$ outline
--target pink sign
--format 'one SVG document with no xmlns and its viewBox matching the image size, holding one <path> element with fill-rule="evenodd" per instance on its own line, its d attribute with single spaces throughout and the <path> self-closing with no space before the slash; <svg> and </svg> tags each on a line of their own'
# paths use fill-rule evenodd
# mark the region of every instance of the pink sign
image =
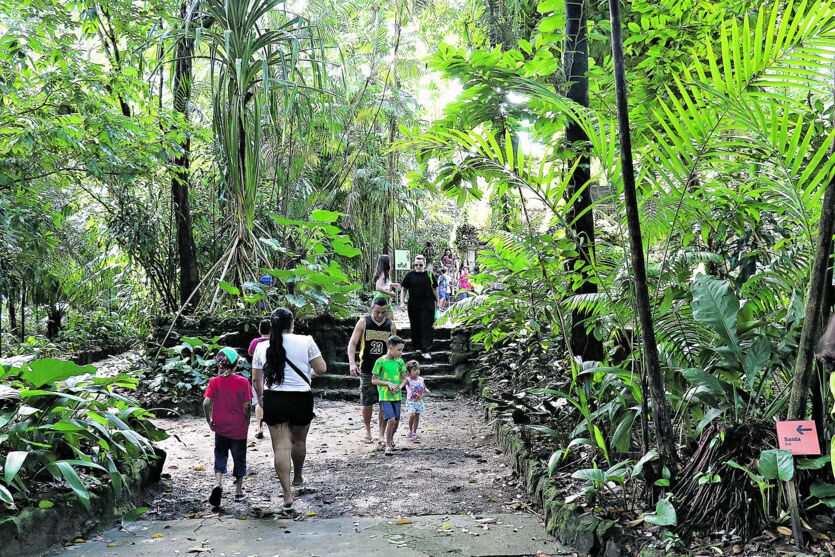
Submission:
<svg viewBox="0 0 835 557">
<path fill-rule="evenodd" d="M 818 441 L 815 422 L 811 420 L 803 421 L 777 421 L 777 429 L 778 443 L 780 449 L 791 451 L 794 455 L 820 455 L 821 453 Z"/>
</svg>

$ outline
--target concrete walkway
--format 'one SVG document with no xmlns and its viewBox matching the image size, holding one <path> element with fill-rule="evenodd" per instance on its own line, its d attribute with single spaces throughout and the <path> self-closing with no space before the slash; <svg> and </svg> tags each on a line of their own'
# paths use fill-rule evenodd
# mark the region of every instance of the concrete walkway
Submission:
<svg viewBox="0 0 835 557">
<path fill-rule="evenodd" d="M 139 521 L 129 526 L 127 530 L 112 530 L 92 540 L 56 551 L 47 555 L 90 557 L 120 556 L 143 557 L 199 555 L 257 557 L 334 556 L 378 556 L 417 557 L 449 555 L 480 557 L 496 557 L 573 555 L 547 536 L 537 518 L 528 514 L 500 514 L 481 517 L 464 515 L 448 516 L 438 515 L 424 516 L 402 521 L 362 518 L 355 520 L 345 518 L 292 520 L 184 519 L 169 521 Z"/>
</svg>

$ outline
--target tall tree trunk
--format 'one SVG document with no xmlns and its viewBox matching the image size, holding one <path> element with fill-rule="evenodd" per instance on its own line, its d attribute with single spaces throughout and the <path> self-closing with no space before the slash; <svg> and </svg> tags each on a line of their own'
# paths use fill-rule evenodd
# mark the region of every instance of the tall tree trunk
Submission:
<svg viewBox="0 0 835 557">
<path fill-rule="evenodd" d="M 631 256 L 634 275 L 637 308 L 641 330 L 645 371 L 652 401 L 653 420 L 661 462 L 671 468 L 676 469 L 679 461 L 676 450 L 671 418 L 671 409 L 669 405 L 661 371 L 650 305 L 634 174 L 629 123 L 619 0 L 609 0 L 616 95 L 624 196 Z"/>
<path fill-rule="evenodd" d="M 21 283 L 20 296 L 20 310 L 19 333 L 19 338 L 22 343 L 25 338 L 25 313 L 26 287 L 24 283 Z"/>
<path fill-rule="evenodd" d="M 566 129 L 566 138 L 575 153 L 581 153 L 579 164 L 571 176 L 567 199 L 571 199 L 577 192 L 581 192 L 575 202 L 569 209 L 568 217 L 578 243 L 578 259 L 585 263 L 581 273 L 584 279 L 576 293 L 583 294 L 593 294 L 598 292 L 598 286 L 589 280 L 592 274 L 591 266 L 594 256 L 595 233 L 590 182 L 590 158 L 588 154 L 589 139 L 582 127 L 570 119 Z M 584 0 L 565 0 L 566 18 L 566 44 L 563 62 L 568 82 L 567 98 L 585 107 L 589 107 L 589 83 L 586 75 L 588 68 L 587 14 Z M 586 331 L 592 317 L 591 311 L 575 310 L 572 314 L 572 327 L 570 341 L 573 354 L 582 356 L 585 361 L 592 360 L 603 361 L 603 342 Z"/>
<path fill-rule="evenodd" d="M 394 188 L 389 187 L 385 195 L 385 205 L 383 213 L 384 225 L 384 248 L 383 253 L 390 254 L 393 258 L 394 252 L 394 235 L 395 209 Z M 396 151 L 393 147 L 397 137 L 397 122 L 396 117 L 392 114 L 389 124 L 389 151 L 387 157 L 387 169 L 388 179 L 391 185 L 397 179 L 396 170 Z M 399 28 L 399 19 L 397 24 Z M 396 87 L 398 83 L 396 80 Z"/>
<path fill-rule="evenodd" d="M 198 302 L 198 294 L 194 292 L 199 282 L 195 240 L 193 234 L 189 200 L 190 180 L 190 130 L 186 129 L 181 145 L 181 151 L 174 161 L 175 170 L 171 185 L 172 205 L 177 233 L 177 245 L 180 268 L 179 276 L 180 304 L 185 306 L 190 297 L 189 307 L 194 307 Z M 187 125 L 190 121 L 189 102 L 191 97 L 194 47 L 194 40 L 190 37 L 181 37 L 177 44 L 174 76 L 172 85 L 174 110 L 182 115 Z M 185 21 L 188 16 L 189 3 L 183 2 L 180 7 L 181 20 Z"/>
<path fill-rule="evenodd" d="M 18 324 L 17 319 L 15 304 L 15 296 L 16 290 L 10 286 L 8 290 L 8 305 L 9 327 L 9 331 L 13 334 L 17 333 Z"/>
<path fill-rule="evenodd" d="M 814 259 L 807 296 L 804 319 L 795 366 L 795 372 L 787 414 L 788 419 L 801 419 L 805 416 L 807 395 L 812 373 L 815 343 L 820 335 L 822 309 L 827 268 L 832 250 L 832 236 L 835 229 L 835 178 L 828 183 L 824 196 Z"/>
</svg>

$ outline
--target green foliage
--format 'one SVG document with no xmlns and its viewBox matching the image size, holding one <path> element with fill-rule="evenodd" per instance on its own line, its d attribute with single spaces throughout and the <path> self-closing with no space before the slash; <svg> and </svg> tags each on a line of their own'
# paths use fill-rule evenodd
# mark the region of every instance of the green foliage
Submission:
<svg viewBox="0 0 835 557">
<path fill-rule="evenodd" d="M 644 522 L 658 526 L 676 526 L 678 520 L 676 511 L 669 497 L 659 499 L 656 505 L 654 513 L 644 515 Z"/>
<path fill-rule="evenodd" d="M 145 397 L 153 399 L 156 405 L 172 408 L 188 409 L 201 399 L 210 379 L 218 373 L 214 359 L 217 352 L 222 346 L 222 336 L 207 339 L 196 337 L 183 337 L 180 344 L 163 350 L 158 361 L 151 364 L 142 376 L 141 391 Z M 239 370 L 246 374 L 250 368 L 248 361 L 242 358 L 239 362 Z"/>
<path fill-rule="evenodd" d="M 36 502 L 47 487 L 45 483 L 50 477 L 67 488 L 90 510 L 92 494 L 106 486 L 121 494 L 131 461 L 140 458 L 151 460 L 156 458 L 152 441 L 165 439 L 167 435 L 150 422 L 151 414 L 139 407 L 136 401 L 121 392 L 137 387 L 137 380 L 128 374 L 98 376 L 94 366 L 78 366 L 70 362 L 52 359 L 31 361 L 20 368 L 6 367 L 0 368 L 0 379 L 20 394 L 20 401 L 0 410 L 0 450 L 4 471 L 0 483 L 0 500 L 11 506 Z M 52 501 L 42 500 L 36 504 L 41 508 L 52 506 Z"/>
</svg>

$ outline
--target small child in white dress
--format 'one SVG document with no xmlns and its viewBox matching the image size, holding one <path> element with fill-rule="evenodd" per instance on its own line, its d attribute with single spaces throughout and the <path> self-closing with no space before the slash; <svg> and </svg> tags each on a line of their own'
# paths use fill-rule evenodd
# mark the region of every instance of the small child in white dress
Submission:
<svg viewBox="0 0 835 557">
<path fill-rule="evenodd" d="M 406 436 L 413 442 L 419 442 L 419 438 L 417 432 L 420 416 L 425 410 L 425 404 L 423 399 L 426 394 L 430 394 L 430 390 L 426 386 L 424 380 L 420 375 L 420 369 L 418 361 L 412 360 L 407 363 L 407 369 L 408 373 L 406 385 L 407 396 L 406 403 L 406 410 L 410 413 L 409 420 L 409 428 Z"/>
</svg>

